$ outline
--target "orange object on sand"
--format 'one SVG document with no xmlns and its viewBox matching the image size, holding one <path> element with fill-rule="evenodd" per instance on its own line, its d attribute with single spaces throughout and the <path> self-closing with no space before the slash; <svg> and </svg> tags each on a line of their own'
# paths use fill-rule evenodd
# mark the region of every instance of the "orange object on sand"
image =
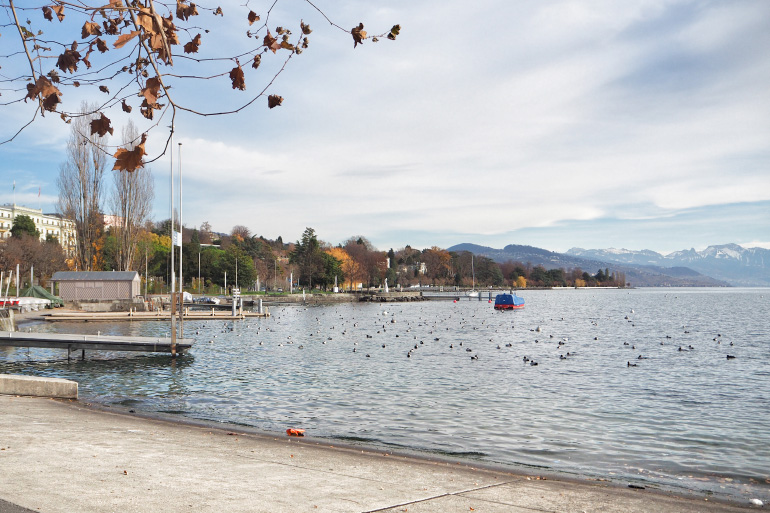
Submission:
<svg viewBox="0 0 770 513">
<path fill-rule="evenodd" d="M 287 435 L 290 436 L 295 436 L 300 437 L 304 436 L 305 430 L 301 429 L 290 428 L 286 430 Z"/>
</svg>

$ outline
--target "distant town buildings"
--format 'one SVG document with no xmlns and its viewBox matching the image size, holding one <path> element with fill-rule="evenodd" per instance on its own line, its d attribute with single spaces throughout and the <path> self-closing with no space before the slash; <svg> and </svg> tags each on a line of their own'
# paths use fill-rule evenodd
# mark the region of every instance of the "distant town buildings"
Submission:
<svg viewBox="0 0 770 513">
<path fill-rule="evenodd" d="M 67 256 L 74 255 L 76 247 L 76 231 L 74 221 L 67 219 L 56 213 L 45 213 L 41 210 L 13 204 L 0 205 L 0 240 L 4 240 L 10 237 L 14 220 L 17 215 L 26 215 L 31 218 L 40 234 L 40 238 L 43 242 L 49 237 L 55 237 L 63 248 Z"/>
<path fill-rule="evenodd" d="M 105 214 L 102 214 L 102 217 L 105 230 L 109 228 L 119 228 L 123 227 L 125 222 L 123 217 L 121 216 Z"/>
</svg>

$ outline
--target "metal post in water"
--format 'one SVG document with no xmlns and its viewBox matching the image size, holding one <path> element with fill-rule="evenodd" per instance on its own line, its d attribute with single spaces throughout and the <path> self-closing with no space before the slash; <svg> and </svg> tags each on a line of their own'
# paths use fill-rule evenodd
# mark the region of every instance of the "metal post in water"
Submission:
<svg viewBox="0 0 770 513">
<path fill-rule="evenodd" d="M 170 227 L 172 243 L 171 254 L 171 289 L 170 293 L 171 307 L 171 353 L 174 358 L 176 355 L 176 325 L 175 308 L 176 304 L 175 297 L 175 281 L 176 277 L 175 270 L 175 244 L 174 221 L 174 199 L 173 140 L 174 127 L 172 121 L 171 130 L 171 151 L 169 152 L 170 160 Z"/>
<path fill-rule="evenodd" d="M 184 318 L 183 306 L 184 298 L 183 289 L 184 285 L 183 274 L 183 253 L 182 248 L 183 240 L 183 203 L 182 176 L 181 153 L 181 148 L 182 144 L 181 141 L 178 145 L 179 152 L 178 156 L 179 166 L 179 198 L 180 220 L 179 226 L 180 230 L 179 235 L 179 246 L 180 250 L 179 259 L 179 328 L 179 334 L 180 338 L 183 338 L 184 328 L 183 330 Z"/>
</svg>

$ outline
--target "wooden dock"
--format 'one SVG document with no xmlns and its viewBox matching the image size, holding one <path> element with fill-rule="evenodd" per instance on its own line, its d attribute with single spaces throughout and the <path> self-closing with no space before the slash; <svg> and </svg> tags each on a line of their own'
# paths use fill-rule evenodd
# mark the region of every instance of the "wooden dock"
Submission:
<svg viewBox="0 0 770 513">
<path fill-rule="evenodd" d="M 124 336 L 94 335 L 23 332 L 0 331 L 0 347 L 27 347 L 68 349 L 68 354 L 74 350 L 94 350 L 151 352 L 172 353 L 171 338 Z M 176 340 L 176 353 L 182 353 L 191 348 L 193 340 L 185 338 Z"/>
<path fill-rule="evenodd" d="M 139 312 L 131 311 L 129 312 L 53 312 L 45 316 L 46 321 L 139 321 L 170 321 L 171 317 L 171 313 L 167 311 L 147 312 Z M 229 312 L 217 312 L 212 307 L 211 311 L 186 311 L 183 316 L 183 320 L 242 320 L 247 318 L 260 317 L 269 317 L 269 313 L 245 312 L 240 312 L 233 315 Z"/>
</svg>

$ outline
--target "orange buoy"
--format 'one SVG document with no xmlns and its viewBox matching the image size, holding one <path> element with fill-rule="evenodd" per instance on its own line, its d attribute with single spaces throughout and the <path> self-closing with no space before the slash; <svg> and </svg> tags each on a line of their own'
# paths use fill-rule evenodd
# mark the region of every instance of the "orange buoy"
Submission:
<svg viewBox="0 0 770 513">
<path fill-rule="evenodd" d="M 295 436 L 300 437 L 304 436 L 305 430 L 301 429 L 290 428 L 286 430 L 287 435 L 290 436 Z"/>
<path fill-rule="evenodd" d="M 457 300 L 452 301 L 455 303 L 457 303 Z"/>
</svg>

